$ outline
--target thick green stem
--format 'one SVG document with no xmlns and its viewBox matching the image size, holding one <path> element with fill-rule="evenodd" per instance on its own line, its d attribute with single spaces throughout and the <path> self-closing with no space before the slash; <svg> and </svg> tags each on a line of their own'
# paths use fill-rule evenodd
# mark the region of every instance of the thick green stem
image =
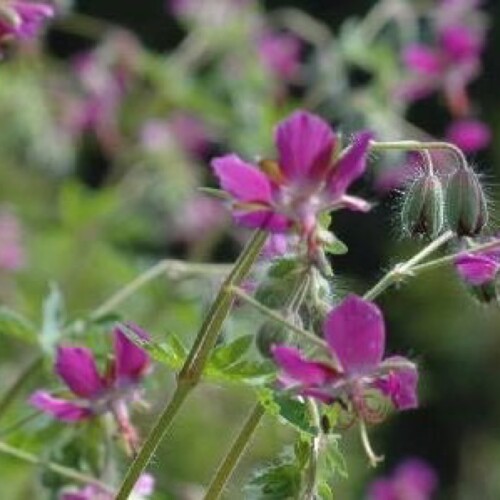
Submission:
<svg viewBox="0 0 500 500">
<path fill-rule="evenodd" d="M 372 287 L 369 291 L 365 293 L 364 298 L 368 300 L 373 300 L 391 286 L 401 280 L 401 278 L 412 274 L 416 265 L 426 258 L 454 237 L 454 233 L 448 230 L 406 262 L 397 265 L 385 275 L 383 276 L 381 280 Z"/>
<path fill-rule="evenodd" d="M 104 483 L 94 478 L 62 465 L 47 461 L 29 453 L 11 446 L 6 443 L 0 441 L 0 453 L 10 456 L 28 463 L 30 464 L 39 466 L 51 471 L 61 476 L 78 482 L 86 485 L 91 484 L 95 485 L 105 492 L 112 493 L 112 490 Z"/>
<path fill-rule="evenodd" d="M 252 410 L 228 453 L 216 472 L 204 497 L 205 500 L 215 500 L 220 497 L 227 482 L 231 476 L 246 448 L 250 440 L 258 426 L 265 412 L 262 405 L 259 402 Z"/>
<path fill-rule="evenodd" d="M 134 460 L 128 470 L 115 500 L 127 500 L 137 480 L 150 461 L 153 454 L 166 433 L 191 390 L 198 384 L 207 360 L 233 303 L 234 299 L 230 290 L 230 286 L 240 284 L 247 276 L 258 257 L 267 238 L 267 234 L 261 231 L 257 231 L 240 256 L 231 272 L 222 285 L 219 293 L 209 311 L 178 377 L 178 384 L 173 396 L 154 425 Z"/>
</svg>

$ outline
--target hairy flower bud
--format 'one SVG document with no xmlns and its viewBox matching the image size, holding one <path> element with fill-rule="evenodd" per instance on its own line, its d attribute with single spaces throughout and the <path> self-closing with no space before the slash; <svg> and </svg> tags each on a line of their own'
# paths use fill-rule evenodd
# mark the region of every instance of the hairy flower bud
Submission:
<svg viewBox="0 0 500 500">
<path fill-rule="evenodd" d="M 256 339 L 256 346 L 261 355 L 266 358 L 271 358 L 272 354 L 271 350 L 274 345 L 282 344 L 288 340 L 288 335 L 285 327 L 279 325 L 273 320 L 269 320 L 264 323 L 257 332 Z"/>
<path fill-rule="evenodd" d="M 481 232 L 488 220 L 488 212 L 486 198 L 477 175 L 471 168 L 459 169 L 452 175 L 447 188 L 446 204 L 447 216 L 450 227 L 460 236 L 474 236 Z"/>
<path fill-rule="evenodd" d="M 404 232 L 410 236 L 423 235 L 433 238 L 437 236 L 443 227 L 444 221 L 444 197 L 442 185 L 440 180 L 436 175 L 433 174 L 420 177 L 412 183 L 406 193 L 402 208 L 401 220 Z"/>
</svg>

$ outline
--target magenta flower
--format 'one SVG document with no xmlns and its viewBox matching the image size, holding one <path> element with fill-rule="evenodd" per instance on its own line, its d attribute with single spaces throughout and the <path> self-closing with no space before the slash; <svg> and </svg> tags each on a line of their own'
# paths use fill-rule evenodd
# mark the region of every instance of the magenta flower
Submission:
<svg viewBox="0 0 500 500">
<path fill-rule="evenodd" d="M 494 252 L 487 252 L 480 254 L 473 254 L 464 252 L 464 253 L 457 257 L 454 262 L 456 270 L 460 277 L 468 284 L 474 286 L 480 286 L 492 282 L 496 277 L 500 268 L 500 256 Z"/>
<path fill-rule="evenodd" d="M 385 327 L 382 313 L 375 304 L 351 294 L 338 306 L 329 313 L 324 324 L 324 335 L 332 358 L 328 361 L 312 361 L 304 357 L 298 349 L 282 345 L 273 347 L 272 352 L 275 361 L 281 369 L 279 380 L 284 387 L 297 389 L 302 395 L 316 398 L 328 404 L 337 401 L 350 402 L 355 414 L 367 421 L 373 421 L 379 418 L 370 404 L 370 395 L 374 391 L 390 398 L 394 406 L 401 410 L 414 408 L 418 405 L 416 392 L 418 379 L 418 373 L 415 365 L 405 358 L 397 356 L 383 359 L 385 347 Z"/>
<path fill-rule="evenodd" d="M 391 477 L 378 479 L 373 482 L 369 488 L 367 496 L 367 500 L 430 500 L 437 487 L 437 476 L 433 469 L 426 463 L 419 459 L 408 459 L 399 465 Z"/>
<path fill-rule="evenodd" d="M 24 248 L 22 242 L 22 233 L 20 224 L 17 218 L 12 214 L 7 211 L 0 211 L 0 270 L 15 271 L 24 267 L 26 259 Z"/>
<path fill-rule="evenodd" d="M 55 15 L 54 7 L 46 3 L 26 0 L 11 0 L 0 6 L 1 15 L 0 16 L 0 41 L 8 38 L 27 39 L 33 39 L 41 29 L 45 21 Z"/>
<path fill-rule="evenodd" d="M 446 135 L 447 140 L 455 144 L 467 153 L 474 153 L 487 147 L 491 141 L 492 136 L 490 128 L 487 125 L 480 121 L 475 119 L 464 119 L 453 122 L 447 130 Z"/>
<path fill-rule="evenodd" d="M 114 357 L 103 374 L 99 373 L 94 356 L 88 348 L 64 346 L 58 347 L 55 366 L 55 371 L 76 399 L 65 399 L 56 397 L 44 390 L 38 390 L 28 399 L 33 406 L 59 420 L 67 422 L 75 422 L 91 418 L 106 412 L 112 412 L 126 442 L 134 448 L 137 441 L 137 435 L 129 420 L 127 403 L 138 399 L 138 386 L 150 365 L 150 360 L 148 354 L 131 342 L 119 327 L 113 330 L 114 342 Z M 128 325 L 139 337 L 148 338 L 148 334 L 135 325 Z"/>
<path fill-rule="evenodd" d="M 278 152 L 278 161 L 265 160 L 260 163 L 260 167 L 247 163 L 234 154 L 217 158 L 211 163 L 222 187 L 232 198 L 233 213 L 238 223 L 247 227 L 262 228 L 274 233 L 287 232 L 295 225 L 299 233 L 311 242 L 317 226 L 316 216 L 321 212 L 342 208 L 365 211 L 371 207 L 363 200 L 347 195 L 348 187 L 364 173 L 371 136 L 368 132 L 359 133 L 352 144 L 337 158 L 332 159 L 339 140 L 328 124 L 318 117 L 307 112 L 297 111 L 278 125 L 275 135 L 275 141 Z"/>
<path fill-rule="evenodd" d="M 410 73 L 410 77 L 399 87 L 397 92 L 401 98 L 410 101 L 422 99 L 439 90 L 443 90 L 448 104 L 454 115 L 463 116 L 469 113 L 469 101 L 466 88 L 469 83 L 478 75 L 480 67 L 480 56 L 484 46 L 484 33 L 466 24 L 450 24 L 439 28 L 438 33 L 438 38 L 435 45 L 415 44 L 406 47 L 403 53 L 403 61 Z"/>
<path fill-rule="evenodd" d="M 302 47 L 300 40 L 296 37 L 290 34 L 282 33 L 265 32 L 258 40 L 257 45 L 259 55 L 264 67 L 268 70 L 270 74 L 279 79 L 287 81 L 291 80 L 297 76 L 300 66 L 300 58 Z"/>
<path fill-rule="evenodd" d="M 74 488 L 66 490 L 59 495 L 59 500 L 113 500 L 114 495 L 96 485 L 89 485 L 79 489 Z M 153 494 L 155 481 L 153 476 L 147 473 L 143 473 L 137 481 L 131 493 L 130 500 L 145 500 Z"/>
</svg>

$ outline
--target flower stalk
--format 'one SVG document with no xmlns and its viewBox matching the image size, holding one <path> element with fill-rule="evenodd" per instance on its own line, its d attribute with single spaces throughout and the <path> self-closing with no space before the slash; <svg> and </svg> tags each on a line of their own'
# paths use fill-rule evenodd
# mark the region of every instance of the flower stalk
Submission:
<svg viewBox="0 0 500 500">
<path fill-rule="evenodd" d="M 178 376 L 177 386 L 171 399 L 161 413 L 127 472 L 115 500 L 126 500 L 129 496 L 140 475 L 148 464 L 151 458 L 192 389 L 198 384 L 211 351 L 218 337 L 223 324 L 230 311 L 234 298 L 230 287 L 241 283 L 247 276 L 258 257 L 267 238 L 267 233 L 258 230 L 240 255 L 233 269 L 222 285 L 218 295 L 208 313 L 181 371 Z"/>
</svg>

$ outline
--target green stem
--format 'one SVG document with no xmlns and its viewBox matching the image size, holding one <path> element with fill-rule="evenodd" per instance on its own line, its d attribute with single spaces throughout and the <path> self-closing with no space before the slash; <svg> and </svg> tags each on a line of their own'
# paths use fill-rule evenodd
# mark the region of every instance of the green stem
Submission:
<svg viewBox="0 0 500 500">
<path fill-rule="evenodd" d="M 111 312 L 119 305 L 125 301 L 148 283 L 164 274 L 168 275 L 172 279 L 176 279 L 182 276 L 199 275 L 203 275 L 219 277 L 223 276 L 229 272 L 231 266 L 212 264 L 191 263 L 178 260 L 164 259 L 157 263 L 119 290 L 91 313 L 88 318 L 92 321 L 98 320 Z"/>
<path fill-rule="evenodd" d="M 2 418 L 10 406 L 15 400 L 17 396 L 29 379 L 36 373 L 43 363 L 43 356 L 38 356 L 29 363 L 17 378 L 13 384 L 0 399 L 0 419 Z"/>
<path fill-rule="evenodd" d="M 498 249 L 500 246 L 500 240 L 496 240 L 490 242 L 457 252 L 453 254 L 437 259 L 412 267 L 411 271 L 413 275 L 419 274 L 419 273 L 431 270 L 448 265 L 453 263 L 456 259 L 464 254 L 473 254 L 485 252 L 489 250 Z"/>
<path fill-rule="evenodd" d="M 28 463 L 42 467 L 59 475 L 83 484 L 92 484 L 97 486 L 104 491 L 109 493 L 113 493 L 111 489 L 104 483 L 90 476 L 81 473 L 65 466 L 53 462 L 49 462 L 29 453 L 11 446 L 4 442 L 0 441 L 0 453 L 13 457 Z"/>
<path fill-rule="evenodd" d="M 441 141 L 419 142 L 421 141 L 403 140 L 405 141 L 383 142 L 372 141 L 370 146 L 372 150 L 396 150 L 411 151 L 434 150 L 446 150 L 455 155 L 459 162 L 461 168 L 468 168 L 468 162 L 462 150 L 453 144 Z"/>
<path fill-rule="evenodd" d="M 397 265 L 385 275 L 383 276 L 381 280 L 372 287 L 363 297 L 367 300 L 372 300 L 374 299 L 395 283 L 401 280 L 401 278 L 412 274 L 416 265 L 426 258 L 455 236 L 452 231 L 447 231 L 433 241 L 413 257 L 404 263 Z"/>
<path fill-rule="evenodd" d="M 224 460 L 219 467 L 212 479 L 204 498 L 206 500 L 217 500 L 220 496 L 227 482 L 231 476 L 246 448 L 250 440 L 258 426 L 265 412 L 263 406 L 258 402 L 252 410 Z"/>
<path fill-rule="evenodd" d="M 234 298 L 229 290 L 230 286 L 239 284 L 246 278 L 259 255 L 267 237 L 265 232 L 257 231 L 239 257 L 233 269 L 222 285 L 218 294 L 206 317 L 182 369 L 179 374 L 177 387 L 172 398 L 168 403 L 150 432 L 127 472 L 115 500 L 127 500 L 136 482 L 150 460 L 191 390 L 198 384 L 210 352 L 217 339 L 224 321 L 230 311 Z"/>
<path fill-rule="evenodd" d="M 318 434 L 312 438 L 309 461 L 307 475 L 307 481 L 304 496 L 304 500 L 314 500 L 316 496 L 317 481 L 319 456 L 322 436 L 322 432 L 320 422 L 320 417 L 317 405 L 312 399 L 307 399 L 308 410 L 315 427 L 316 427 Z"/>
<path fill-rule="evenodd" d="M 314 334 L 303 329 L 286 319 L 280 314 L 273 310 L 268 308 L 264 305 L 246 293 L 242 289 L 233 286 L 231 289 L 232 293 L 247 303 L 266 316 L 303 337 L 317 346 L 323 349 L 328 349 L 326 342 Z"/>
</svg>

